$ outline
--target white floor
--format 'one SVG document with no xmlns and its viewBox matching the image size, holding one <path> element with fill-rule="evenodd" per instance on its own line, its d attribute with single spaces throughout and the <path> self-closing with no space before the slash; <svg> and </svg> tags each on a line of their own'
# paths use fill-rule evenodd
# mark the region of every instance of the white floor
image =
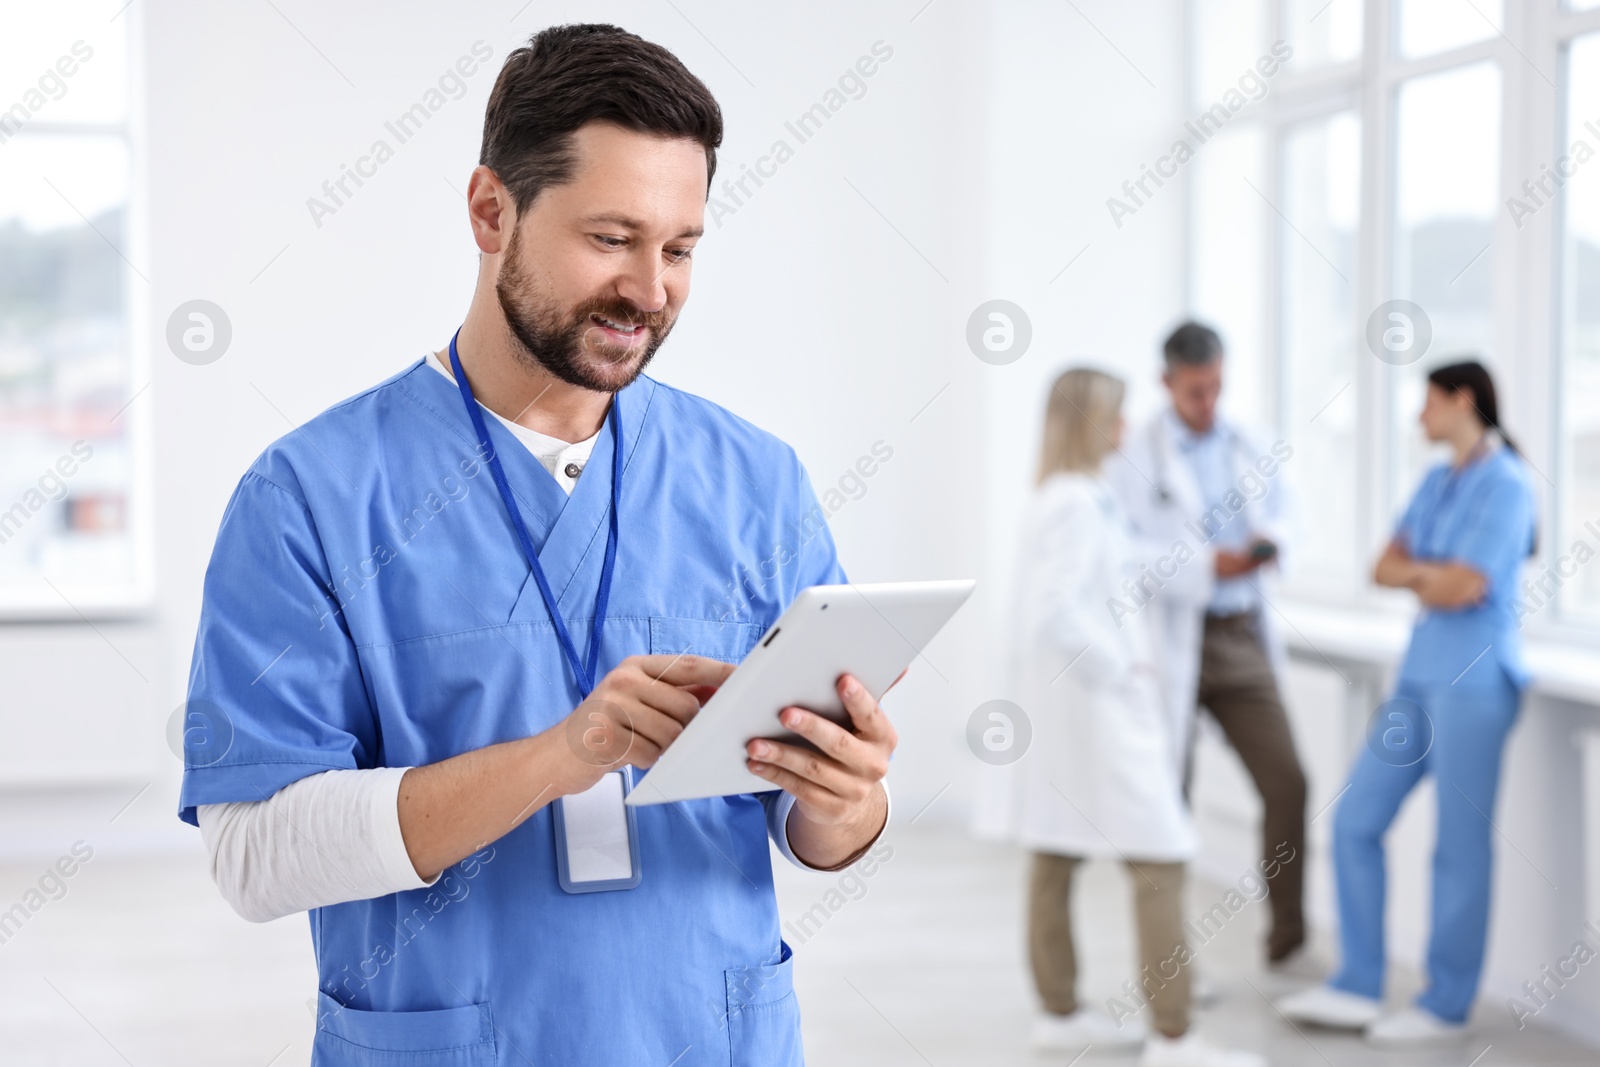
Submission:
<svg viewBox="0 0 1600 1067">
<path fill-rule="evenodd" d="M 795 954 L 809 1061 L 825 1065 L 1036 1067 L 1070 1062 L 1071 1056 L 1034 1056 L 1025 1043 L 1034 1003 L 1022 937 L 1022 886 L 1026 859 L 1012 848 L 981 844 L 951 834 L 896 827 L 891 840 L 896 854 L 869 883 L 862 899 L 844 904 Z M 1275 1013 L 1267 1000 L 1309 984 L 1269 974 L 1258 960 L 1266 905 L 1249 905 L 1198 951 L 1198 965 L 1221 990 L 1217 1004 L 1196 1014 L 1196 1024 L 1213 1042 L 1262 1051 L 1274 1065 L 1441 1067 L 1596 1064 L 1600 1054 L 1533 1026 L 1518 1033 L 1504 1008 L 1481 1002 L 1468 1040 L 1458 1047 L 1425 1054 L 1376 1052 L 1351 1035 L 1296 1029 Z M 1134 972 L 1130 888 L 1120 863 L 1090 864 L 1075 917 L 1083 975 L 1079 998 L 1102 1008 Z M 780 900 L 785 918 L 797 916 L 818 901 L 832 882 L 794 870 L 779 870 Z M 1224 894 L 1222 887 L 1190 884 L 1190 915 L 1212 907 Z M 1397 974 L 1392 999 L 1398 1005 L 1417 989 L 1414 977 Z M 1137 1056 L 1089 1056 L 1096 1063 L 1135 1063 Z"/>
<path fill-rule="evenodd" d="M 309 1062 L 314 980 L 304 916 L 255 927 L 236 918 L 219 899 L 197 852 L 157 860 L 100 854 L 69 881 L 66 896 L 49 902 L 0 947 L 0 1065 L 290 1067 Z M 794 924 L 820 902 L 827 917 L 806 936 L 792 934 L 810 1062 L 828 1067 L 918 1065 L 937 1067 L 1066 1064 L 1068 1057 L 1033 1057 L 1024 1044 L 1033 1002 L 1021 951 L 1021 855 L 934 828 L 896 827 L 888 838 L 894 854 L 871 878 L 853 882 L 778 866 L 782 915 Z M 1275 1064 L 1516 1065 L 1594 1064 L 1600 1056 L 1533 1027 L 1518 1034 L 1503 1011 L 1484 1005 L 1470 1040 L 1458 1048 L 1427 1056 L 1377 1054 L 1345 1036 L 1294 1030 L 1264 1000 L 1287 988 L 1255 963 L 1262 908 L 1253 904 L 1200 951 L 1200 963 L 1221 986 L 1223 999 L 1198 1020 L 1213 1038 L 1265 1051 Z M 1079 914 L 1086 998 L 1102 1004 L 1132 972 L 1125 875 L 1119 867 L 1103 863 L 1088 869 Z M 0 865 L 0 902 L 16 901 L 45 869 L 43 860 Z M 1222 890 L 1197 884 L 1192 904 L 1209 907 Z"/>
</svg>

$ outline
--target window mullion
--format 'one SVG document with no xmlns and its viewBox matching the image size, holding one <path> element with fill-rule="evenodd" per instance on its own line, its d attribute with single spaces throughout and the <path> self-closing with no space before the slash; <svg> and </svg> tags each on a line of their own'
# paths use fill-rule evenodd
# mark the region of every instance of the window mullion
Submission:
<svg viewBox="0 0 1600 1067">
<path fill-rule="evenodd" d="M 1391 201 L 1395 160 L 1393 133 L 1393 94 L 1387 75 L 1391 60 L 1392 0 L 1367 0 L 1364 16 L 1363 60 L 1360 99 L 1362 142 L 1362 180 L 1355 309 L 1357 338 L 1364 337 L 1365 315 L 1387 298 L 1391 267 L 1387 251 L 1392 239 L 1393 211 Z M 1385 460 L 1392 422 L 1386 390 L 1385 365 L 1365 352 L 1358 352 L 1357 370 L 1359 446 L 1356 460 L 1366 490 L 1360 497 L 1361 514 L 1357 518 L 1358 550 L 1371 550 L 1383 542 L 1389 527 L 1390 470 Z"/>
</svg>

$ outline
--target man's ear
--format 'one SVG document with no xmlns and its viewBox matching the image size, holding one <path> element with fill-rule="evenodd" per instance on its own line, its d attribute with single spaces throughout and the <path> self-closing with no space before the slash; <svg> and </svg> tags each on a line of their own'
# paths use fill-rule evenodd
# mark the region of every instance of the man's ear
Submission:
<svg viewBox="0 0 1600 1067">
<path fill-rule="evenodd" d="M 470 220 L 475 241 L 482 254 L 501 254 L 509 248 L 519 219 L 516 207 L 504 185 L 490 167 L 480 165 L 474 169 L 469 179 L 467 194 Z"/>
</svg>

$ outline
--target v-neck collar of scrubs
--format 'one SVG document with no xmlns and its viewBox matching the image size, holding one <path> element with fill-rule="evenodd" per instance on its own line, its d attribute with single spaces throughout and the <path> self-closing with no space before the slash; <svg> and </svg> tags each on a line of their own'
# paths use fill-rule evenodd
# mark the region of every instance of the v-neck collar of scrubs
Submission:
<svg viewBox="0 0 1600 1067">
<path fill-rule="evenodd" d="M 1445 469 L 1445 479 L 1456 479 L 1482 469 L 1486 463 L 1496 455 L 1503 446 L 1502 442 L 1494 438 L 1491 433 L 1486 432 L 1473 447 L 1461 463 L 1457 464 L 1453 459 L 1446 462 Z"/>
<path fill-rule="evenodd" d="M 594 447 L 605 426 L 586 439 L 575 442 L 568 442 L 510 421 L 478 402 L 480 407 L 502 423 L 541 463 L 566 493 L 570 494 L 576 485 L 577 477 L 566 473 L 566 469 L 576 465 L 580 472 L 589 463 Z M 424 359 L 427 365 L 455 385 L 455 380 L 450 370 L 431 350 Z"/>
<path fill-rule="evenodd" d="M 1476 483 L 1491 466 L 1502 446 L 1485 435 L 1459 466 L 1451 458 L 1442 465 L 1442 475 L 1435 505 L 1435 512 L 1448 506 L 1465 485 Z"/>
<path fill-rule="evenodd" d="M 573 588 L 572 581 L 590 551 L 603 551 L 611 496 L 613 443 L 611 433 L 601 432 L 583 474 L 569 496 L 529 450 L 497 418 L 484 420 L 490 439 L 501 462 L 556 600 L 564 614 L 583 608 L 595 590 Z M 403 393 L 439 419 L 476 454 L 479 442 L 455 382 L 426 366 L 426 359 L 419 359 L 398 384 Z M 623 467 L 626 480 L 628 462 L 637 454 L 642 430 L 647 426 L 657 383 L 642 374 L 622 391 Z M 504 516 L 508 537 L 515 543 L 509 516 Z"/>
</svg>

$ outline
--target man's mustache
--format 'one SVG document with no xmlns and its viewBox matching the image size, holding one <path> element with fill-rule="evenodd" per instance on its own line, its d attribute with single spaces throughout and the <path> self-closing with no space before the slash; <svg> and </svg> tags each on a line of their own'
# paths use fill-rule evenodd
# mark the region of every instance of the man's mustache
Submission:
<svg viewBox="0 0 1600 1067">
<path fill-rule="evenodd" d="M 667 308 L 647 312 L 638 308 L 629 301 L 617 299 L 595 299 L 577 308 L 575 319 L 581 323 L 586 323 L 592 315 L 624 325 L 643 325 L 656 334 L 672 323 L 673 317 Z"/>
</svg>

